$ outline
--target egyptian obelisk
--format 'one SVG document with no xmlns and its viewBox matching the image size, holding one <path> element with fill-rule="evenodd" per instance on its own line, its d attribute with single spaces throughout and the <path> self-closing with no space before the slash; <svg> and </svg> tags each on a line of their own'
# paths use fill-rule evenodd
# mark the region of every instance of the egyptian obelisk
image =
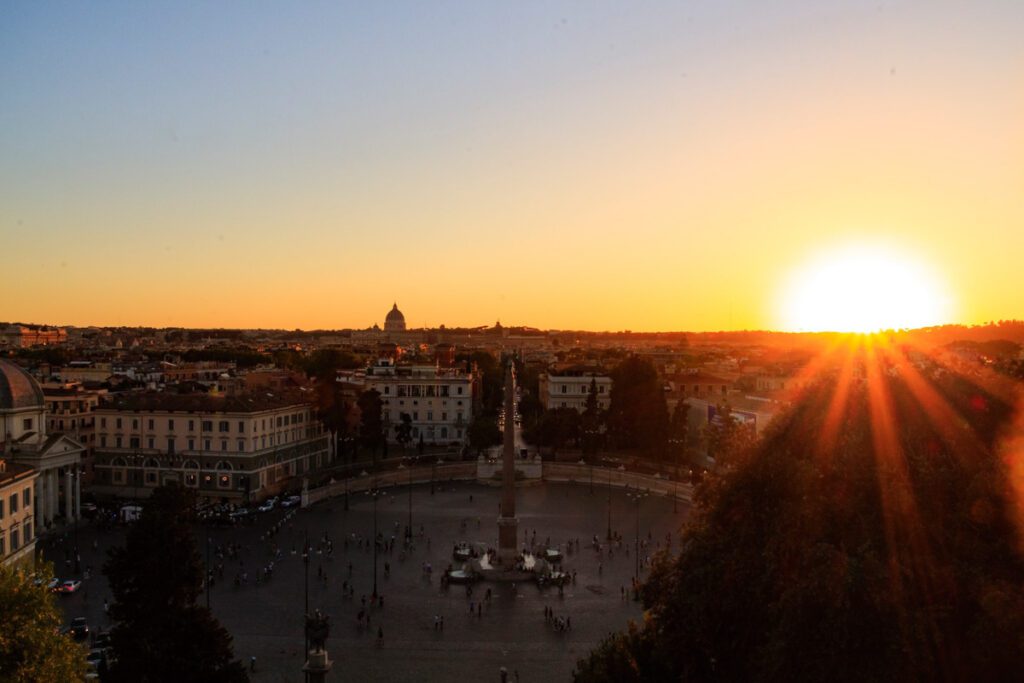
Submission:
<svg viewBox="0 0 1024 683">
<path fill-rule="evenodd" d="M 513 368 L 510 360 L 506 373 L 504 395 L 503 472 L 503 489 L 500 516 L 498 520 L 499 534 L 498 556 L 507 567 L 513 564 L 518 554 L 516 548 L 518 539 L 517 524 L 515 509 L 515 380 Z"/>
</svg>

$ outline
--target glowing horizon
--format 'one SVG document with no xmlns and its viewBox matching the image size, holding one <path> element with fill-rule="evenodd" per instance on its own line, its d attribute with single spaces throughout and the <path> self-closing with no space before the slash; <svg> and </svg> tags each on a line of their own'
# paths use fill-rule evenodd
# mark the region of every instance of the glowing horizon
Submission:
<svg viewBox="0 0 1024 683">
<path fill-rule="evenodd" d="M 1024 279 L 1017 254 L 1024 253 L 1024 90 L 1019 88 L 1024 4 L 916 0 L 885 8 L 801 1 L 774 8 L 765 3 L 626 6 L 616 4 L 434 7 L 410 5 L 287 8 L 107 3 L 100 6 L 28 4 L 6 7 L 0 31 L 0 254 L 0 320 L 56 324 L 301 329 L 365 328 L 379 323 L 396 300 L 411 327 L 516 325 L 569 330 L 697 331 L 776 329 L 792 324 L 779 311 L 779 290 L 820 252 L 839 244 L 891 244 L 926 268 L 950 305 L 937 316 L 962 325 L 1024 318 Z"/>
</svg>

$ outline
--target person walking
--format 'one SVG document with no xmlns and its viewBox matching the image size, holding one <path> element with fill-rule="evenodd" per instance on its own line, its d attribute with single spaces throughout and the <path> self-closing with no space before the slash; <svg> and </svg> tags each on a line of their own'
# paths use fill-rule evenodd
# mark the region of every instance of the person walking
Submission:
<svg viewBox="0 0 1024 683">
<path fill-rule="evenodd" d="M 250 660 L 250 665 L 249 669 L 250 673 L 255 671 L 256 663 L 256 657 L 251 655 Z"/>
<path fill-rule="evenodd" d="M 382 646 L 384 636 L 382 627 L 378 627 L 377 639 L 377 643 L 378 647 Z"/>
</svg>

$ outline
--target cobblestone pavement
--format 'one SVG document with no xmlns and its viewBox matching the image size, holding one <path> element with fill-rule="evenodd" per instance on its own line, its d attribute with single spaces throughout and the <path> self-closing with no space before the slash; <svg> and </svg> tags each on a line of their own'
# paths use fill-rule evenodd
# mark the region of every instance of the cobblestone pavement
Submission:
<svg viewBox="0 0 1024 683">
<path fill-rule="evenodd" d="M 462 540 L 496 546 L 496 521 L 500 489 L 468 482 L 440 483 L 432 495 L 429 485 L 412 487 L 413 549 L 403 557 L 402 536 L 408 517 L 408 488 L 387 489 L 377 502 L 378 527 L 388 541 L 395 536 L 395 549 L 379 554 L 377 580 L 384 604 L 370 609 L 370 629 L 356 623 L 364 594 L 368 602 L 373 590 L 373 552 L 368 542 L 360 546 L 352 538 L 373 538 L 373 500 L 365 494 L 351 496 L 348 512 L 341 497 L 286 516 L 287 511 L 277 510 L 260 515 L 255 523 L 231 529 L 197 529 L 201 550 L 207 537 L 215 548 L 232 542 L 243 547 L 237 559 L 224 558 L 224 575 L 210 590 L 212 611 L 234 637 L 235 655 L 244 661 L 257 657 L 253 681 L 301 681 L 305 587 L 302 548 L 306 533 L 314 547 L 326 534 L 333 542 L 332 556 L 313 550 L 308 572 L 309 605 L 331 615 L 332 627 L 327 647 L 335 667 L 327 680 L 451 681 L 469 677 L 497 681 L 502 665 L 525 681 L 569 680 L 577 659 L 586 655 L 603 636 L 640 617 L 639 604 L 621 595 L 628 592 L 635 565 L 636 504 L 618 489 L 611 492 L 612 528 L 624 538 L 609 554 L 605 541 L 608 522 L 608 491 L 598 485 L 538 485 L 517 488 L 519 532 L 568 550 L 569 539 L 579 539 L 579 549 L 566 554 L 564 567 L 577 575 L 561 596 L 557 588 L 540 589 L 532 584 L 479 583 L 470 597 L 463 586 L 440 587 L 439 576 L 451 560 L 452 544 Z M 106 548 L 123 540 L 123 530 L 104 532 L 83 525 L 78 535 L 83 567 L 93 566 L 93 574 L 78 594 L 59 597 L 67 620 L 84 614 L 94 629 L 106 625 L 102 601 L 111 598 L 100 569 Z M 657 495 L 642 499 L 639 510 L 640 534 L 650 545 L 640 556 L 652 554 L 671 532 L 674 545 L 687 508 Z M 53 561 L 61 579 L 73 575 L 64 550 L 74 545 L 72 534 L 44 543 L 44 555 Z M 544 607 L 571 620 L 571 630 L 558 632 L 544 620 Z M 255 585 L 255 574 L 274 559 L 273 545 L 281 551 L 270 580 Z M 476 615 L 469 612 L 490 586 L 494 596 Z M 248 584 L 236 587 L 232 578 L 243 570 L 248 573 Z M 354 598 L 343 597 L 344 581 L 354 584 Z M 595 534 L 605 548 L 600 553 L 590 546 Z M 269 528 L 280 522 L 280 531 L 265 541 Z M 435 616 L 443 617 L 444 631 L 435 629 Z M 433 575 L 424 575 L 424 562 L 433 565 Z M 384 639 L 378 644 L 378 628 L 383 629 Z"/>
</svg>

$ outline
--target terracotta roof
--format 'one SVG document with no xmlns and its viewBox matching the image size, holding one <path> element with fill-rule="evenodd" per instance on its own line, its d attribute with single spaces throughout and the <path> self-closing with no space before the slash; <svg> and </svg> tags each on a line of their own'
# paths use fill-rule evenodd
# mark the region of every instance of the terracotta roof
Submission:
<svg viewBox="0 0 1024 683">
<path fill-rule="evenodd" d="M 159 411 L 192 412 L 256 412 L 313 402 L 313 395 L 300 392 L 255 391 L 242 394 L 227 396 L 201 393 L 178 394 L 163 392 L 132 392 L 108 397 L 101 402 L 96 410 Z"/>
</svg>

